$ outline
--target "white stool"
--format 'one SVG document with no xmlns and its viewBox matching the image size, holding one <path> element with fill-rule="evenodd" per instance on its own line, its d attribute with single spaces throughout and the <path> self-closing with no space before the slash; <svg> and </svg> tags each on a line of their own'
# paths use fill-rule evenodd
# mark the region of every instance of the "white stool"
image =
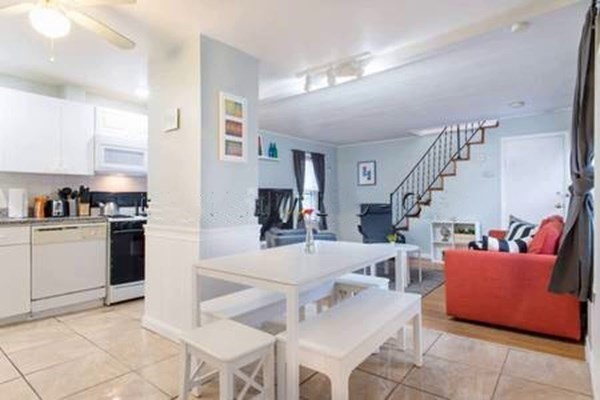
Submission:
<svg viewBox="0 0 600 400">
<path fill-rule="evenodd" d="M 190 391 L 196 388 L 200 389 L 205 377 L 200 375 L 201 368 L 205 363 L 219 370 L 220 400 L 244 399 L 249 389 L 253 388 L 259 392 L 259 398 L 271 400 L 275 399 L 274 370 L 274 348 L 275 338 L 268 334 L 231 320 L 220 320 L 185 333 L 181 337 L 183 366 L 182 373 L 180 398 L 186 399 Z M 235 376 L 243 381 L 245 385 L 236 397 L 234 386 Z M 242 371 L 243 367 L 258 361 L 257 365 L 249 375 Z M 255 379 L 262 368 L 263 375 L 263 385 L 259 384 Z M 192 356 L 199 362 L 192 372 Z"/>
</svg>

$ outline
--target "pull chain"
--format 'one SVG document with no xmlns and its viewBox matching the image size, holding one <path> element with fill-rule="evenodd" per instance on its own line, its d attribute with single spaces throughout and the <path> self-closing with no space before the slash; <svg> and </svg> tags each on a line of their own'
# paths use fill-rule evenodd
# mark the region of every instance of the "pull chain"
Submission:
<svg viewBox="0 0 600 400">
<path fill-rule="evenodd" d="M 54 39 L 50 39 L 50 56 L 49 61 L 51 62 L 55 62 L 55 46 Z"/>
</svg>

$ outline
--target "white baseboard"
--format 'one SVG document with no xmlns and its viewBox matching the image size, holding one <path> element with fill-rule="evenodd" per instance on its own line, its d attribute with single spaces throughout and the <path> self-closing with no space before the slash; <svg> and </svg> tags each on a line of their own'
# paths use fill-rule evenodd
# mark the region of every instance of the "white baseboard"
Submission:
<svg viewBox="0 0 600 400">
<path fill-rule="evenodd" d="M 142 319 L 142 326 L 147 329 L 169 339 L 173 341 L 178 342 L 182 334 L 182 330 L 178 329 L 171 325 L 166 324 L 154 318 L 149 317 L 145 315 Z"/>
<path fill-rule="evenodd" d="M 592 382 L 593 398 L 596 399 L 600 399 L 600 365 L 598 365 L 598 357 L 595 357 L 592 351 L 592 347 L 590 344 L 590 339 L 588 335 L 585 348 L 586 350 L 586 359 L 590 370 L 590 374 Z"/>
</svg>

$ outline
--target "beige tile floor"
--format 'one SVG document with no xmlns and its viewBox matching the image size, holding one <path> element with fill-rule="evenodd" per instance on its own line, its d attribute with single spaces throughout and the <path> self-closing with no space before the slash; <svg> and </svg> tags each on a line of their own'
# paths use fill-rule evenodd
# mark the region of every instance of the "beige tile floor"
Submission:
<svg viewBox="0 0 600 400">
<path fill-rule="evenodd" d="M 178 394 L 179 372 L 178 345 L 140 327 L 140 319 L 143 312 L 143 302 L 138 301 L 49 319 L 0 328 L 0 400 L 115 400 L 153 400 L 176 399 Z M 424 334 L 425 361 L 422 369 L 412 366 L 411 350 L 400 351 L 396 340 L 390 340 L 378 353 L 371 356 L 352 374 L 350 382 L 351 399 L 377 400 L 492 399 L 496 400 L 539 399 L 591 399 L 590 377 L 586 364 L 575 360 L 513 348 L 425 329 Z M 305 400 L 329 399 L 329 381 L 325 376 L 306 369 L 301 369 L 301 397 Z M 218 399 L 218 383 L 213 381 L 204 389 L 203 399 Z"/>
</svg>

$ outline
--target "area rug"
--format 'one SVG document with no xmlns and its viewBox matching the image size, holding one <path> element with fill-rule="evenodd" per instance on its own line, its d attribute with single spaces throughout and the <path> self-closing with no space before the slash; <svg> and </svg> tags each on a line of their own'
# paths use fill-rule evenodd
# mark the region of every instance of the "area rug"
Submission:
<svg viewBox="0 0 600 400">
<path fill-rule="evenodd" d="M 407 292 L 420 294 L 424 297 L 440 286 L 445 282 L 445 275 L 443 270 L 423 268 L 422 273 L 422 282 L 419 282 L 418 275 L 418 268 L 412 266 L 410 269 L 411 282 L 406 289 Z M 390 279 L 390 287 L 395 287 L 394 267 L 389 267 L 389 274 L 386 274 L 382 264 L 377 266 L 377 275 Z"/>
<path fill-rule="evenodd" d="M 406 289 L 407 292 L 413 293 L 420 294 L 424 297 L 437 288 L 442 285 L 445 281 L 445 276 L 444 271 L 440 270 L 430 269 L 423 269 L 422 274 L 422 282 L 419 283 L 418 278 L 418 268 L 411 268 L 410 272 L 411 278 L 411 282 Z"/>
</svg>

